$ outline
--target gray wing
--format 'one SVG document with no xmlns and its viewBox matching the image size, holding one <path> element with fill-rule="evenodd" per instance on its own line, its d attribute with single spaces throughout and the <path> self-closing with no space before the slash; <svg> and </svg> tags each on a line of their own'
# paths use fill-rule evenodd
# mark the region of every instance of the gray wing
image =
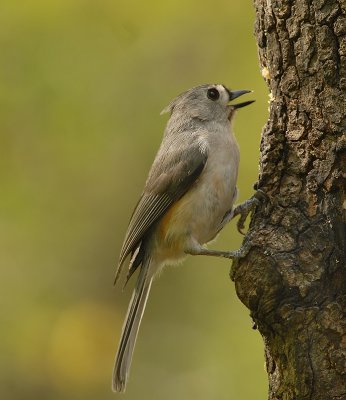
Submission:
<svg viewBox="0 0 346 400">
<path fill-rule="evenodd" d="M 148 232 L 154 225 L 165 213 L 173 203 L 183 196 L 200 175 L 204 167 L 207 160 L 207 152 L 201 152 L 199 145 L 187 146 L 188 150 L 184 150 L 176 143 L 172 143 L 167 152 L 163 152 L 161 147 L 152 167 L 143 193 L 132 215 L 123 244 L 120 255 L 118 268 L 116 272 L 115 282 L 116 282 L 122 269 L 122 265 L 128 255 L 135 252 L 139 245 L 143 240 Z"/>
</svg>

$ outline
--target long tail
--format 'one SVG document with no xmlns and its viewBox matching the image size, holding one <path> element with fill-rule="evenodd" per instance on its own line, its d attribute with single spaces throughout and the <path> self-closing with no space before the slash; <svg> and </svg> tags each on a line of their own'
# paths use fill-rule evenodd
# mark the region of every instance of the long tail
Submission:
<svg viewBox="0 0 346 400">
<path fill-rule="evenodd" d="M 152 276 L 148 277 L 148 273 L 150 260 L 144 260 L 132 297 L 130 303 L 123 327 L 119 347 L 117 352 L 113 375 L 112 387 L 114 392 L 124 392 L 125 390 L 131 364 L 134 349 L 138 333 L 139 328 L 150 290 L 152 281 Z"/>
</svg>

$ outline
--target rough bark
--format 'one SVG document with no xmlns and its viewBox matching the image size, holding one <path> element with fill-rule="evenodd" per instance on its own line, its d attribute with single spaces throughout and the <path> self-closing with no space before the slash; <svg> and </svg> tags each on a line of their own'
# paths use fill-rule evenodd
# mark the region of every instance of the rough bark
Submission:
<svg viewBox="0 0 346 400">
<path fill-rule="evenodd" d="M 262 132 L 260 174 L 257 186 L 269 197 L 253 215 L 245 242 L 252 244 L 250 252 L 234 266 L 233 276 L 239 298 L 248 308 L 264 340 L 267 372 L 269 380 L 269 400 L 331 399 L 338 400 L 346 399 L 346 267 L 344 210 L 345 204 L 346 53 L 346 0 L 255 0 L 256 14 L 255 34 L 257 38 L 261 68 L 270 90 L 270 117 Z"/>
</svg>

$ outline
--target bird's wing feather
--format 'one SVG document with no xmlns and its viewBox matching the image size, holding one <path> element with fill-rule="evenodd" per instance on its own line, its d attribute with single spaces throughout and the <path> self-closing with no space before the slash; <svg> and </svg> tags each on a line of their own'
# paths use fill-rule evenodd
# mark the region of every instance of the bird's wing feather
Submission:
<svg viewBox="0 0 346 400">
<path fill-rule="evenodd" d="M 153 226 L 165 213 L 173 203 L 183 196 L 200 175 L 207 160 L 207 151 L 201 151 L 200 146 L 197 144 L 188 146 L 189 150 L 185 150 L 180 146 L 169 146 L 168 152 L 159 151 L 152 167 L 143 193 L 132 215 L 123 244 L 116 273 L 115 282 L 118 279 L 122 265 L 128 255 L 135 252 L 139 244 L 143 239 L 146 234 Z"/>
</svg>

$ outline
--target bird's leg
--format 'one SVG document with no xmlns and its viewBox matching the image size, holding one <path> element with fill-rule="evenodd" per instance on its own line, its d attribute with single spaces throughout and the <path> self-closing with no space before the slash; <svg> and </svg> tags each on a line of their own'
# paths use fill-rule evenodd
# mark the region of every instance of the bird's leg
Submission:
<svg viewBox="0 0 346 400">
<path fill-rule="evenodd" d="M 226 251 L 212 250 L 208 249 L 201 245 L 196 242 L 194 242 L 189 248 L 185 250 L 186 255 L 187 254 L 194 255 L 200 255 L 213 256 L 222 257 L 230 259 L 237 259 L 242 258 L 246 256 L 250 249 L 250 245 L 243 245 L 239 250 L 233 251 Z"/>
<path fill-rule="evenodd" d="M 237 228 L 240 233 L 244 235 L 243 228 L 244 230 L 244 224 L 249 214 L 252 213 L 264 198 L 268 198 L 267 197 L 262 190 L 258 190 L 251 198 L 238 205 L 234 207 L 232 216 L 231 217 L 232 219 L 238 215 L 240 215 L 240 217 L 237 223 Z"/>
<path fill-rule="evenodd" d="M 232 207 L 231 209 L 226 212 L 224 216 L 220 225 L 218 233 L 226 225 L 233 219 L 234 215 L 234 208 Z"/>
</svg>

